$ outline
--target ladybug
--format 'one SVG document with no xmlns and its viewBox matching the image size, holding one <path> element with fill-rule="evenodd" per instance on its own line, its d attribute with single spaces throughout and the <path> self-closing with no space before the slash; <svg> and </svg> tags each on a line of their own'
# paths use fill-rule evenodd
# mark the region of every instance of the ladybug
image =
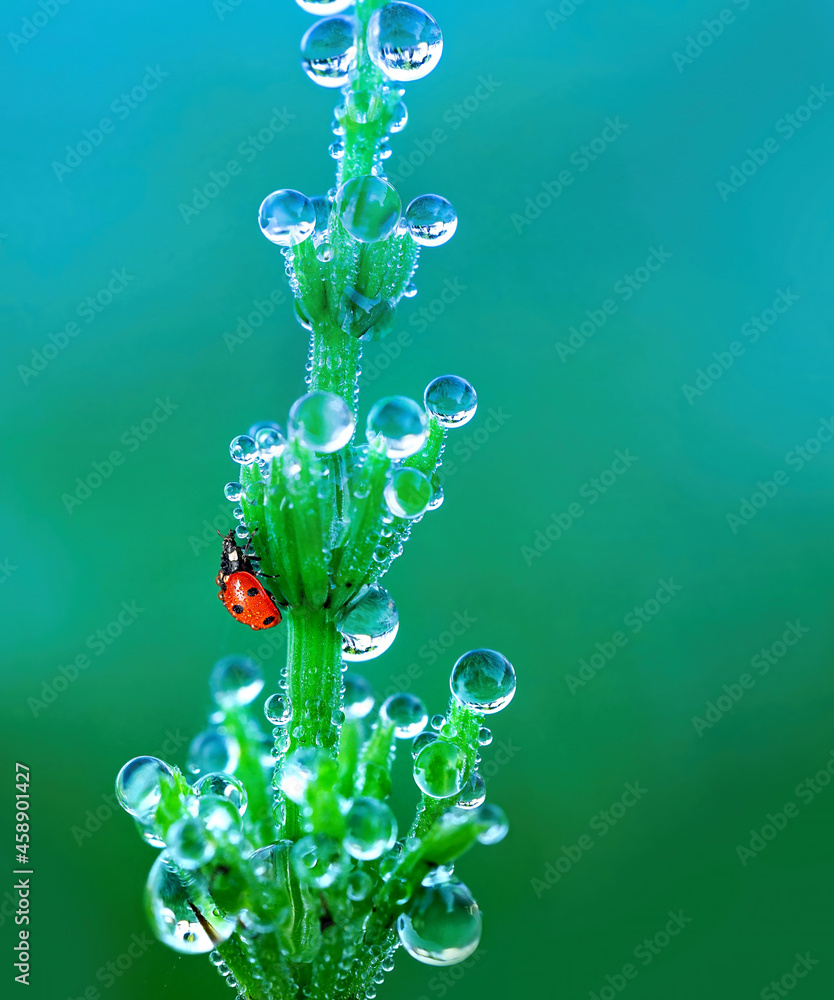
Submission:
<svg viewBox="0 0 834 1000">
<path fill-rule="evenodd" d="M 247 544 L 246 549 L 241 549 L 236 543 L 234 530 L 230 530 L 223 540 L 220 570 L 215 580 L 220 589 L 218 596 L 232 616 L 254 630 L 259 630 L 274 627 L 282 620 L 275 598 L 258 580 L 248 551 L 251 540 Z"/>
</svg>

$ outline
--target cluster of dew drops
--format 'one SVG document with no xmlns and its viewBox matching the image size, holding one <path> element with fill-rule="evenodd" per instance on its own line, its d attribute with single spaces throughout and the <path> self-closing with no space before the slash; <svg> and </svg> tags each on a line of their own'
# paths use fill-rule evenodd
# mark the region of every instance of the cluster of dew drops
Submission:
<svg viewBox="0 0 834 1000">
<path fill-rule="evenodd" d="M 358 91 L 350 87 L 356 73 L 358 52 L 358 20 L 347 12 L 354 0 L 296 0 L 309 13 L 326 14 L 305 33 L 301 44 L 302 66 L 313 82 L 328 88 L 343 88 L 344 103 L 337 107 L 332 128 L 337 140 L 330 145 L 330 155 L 339 162 L 345 155 L 345 120 L 361 126 L 375 121 L 386 107 L 390 115 L 386 130 L 393 135 L 406 127 L 408 116 L 400 83 L 422 79 L 438 64 L 443 48 L 442 34 L 435 20 L 424 9 L 409 3 L 391 2 L 376 10 L 369 19 L 365 44 L 369 57 L 387 81 L 379 90 Z M 299 287 L 293 271 L 291 248 L 312 238 L 319 261 L 329 262 L 333 255 L 328 229 L 331 212 L 336 214 L 342 227 L 361 244 L 373 244 L 393 235 L 410 236 L 418 246 L 439 246 L 451 239 L 457 229 L 457 215 L 449 200 L 433 193 L 416 197 L 403 211 L 400 195 L 384 175 L 384 162 L 392 154 L 386 135 L 376 149 L 370 174 L 352 178 L 322 196 L 309 197 L 291 188 L 269 193 L 259 208 L 259 228 L 270 241 L 285 248 L 288 275 L 294 293 Z M 410 283 L 403 292 L 407 298 L 416 294 L 416 287 Z"/>
<path fill-rule="evenodd" d="M 343 840 L 316 833 L 306 824 L 304 836 L 258 847 L 258 834 L 243 820 L 249 804 L 247 789 L 237 773 L 242 747 L 222 725 L 228 713 L 247 713 L 263 694 L 264 678 L 257 664 L 243 656 L 228 656 L 216 663 L 209 681 L 216 710 L 210 718 L 214 726 L 195 737 L 188 751 L 186 777 L 158 758 L 143 755 L 126 763 L 117 776 L 116 791 L 121 806 L 135 819 L 141 835 L 151 846 L 163 849 L 151 869 L 146 889 L 147 910 L 155 933 L 166 944 L 182 954 L 208 954 L 231 988 L 239 984 L 216 948 L 237 930 L 244 945 L 261 935 L 278 930 L 287 917 L 290 891 L 286 870 L 313 891 L 343 885 L 348 901 L 360 905 L 375 895 L 374 861 L 378 878 L 396 885 L 397 865 L 421 844 L 411 834 L 398 841 L 398 823 L 389 805 L 380 798 L 359 795 L 338 801 L 346 822 Z M 410 693 L 390 695 L 379 707 L 373 727 L 385 726 L 396 741 L 410 741 L 417 787 L 430 799 L 457 799 L 442 820 L 453 825 L 475 819 L 482 825 L 477 840 L 486 846 L 500 842 L 509 830 L 506 816 L 499 806 L 485 802 L 485 784 L 476 771 L 464 782 L 465 757 L 452 740 L 457 735 L 452 714 L 429 717 L 421 700 Z M 404 881 L 398 902 L 404 905 L 389 949 L 376 947 L 382 964 L 375 980 L 393 968 L 393 951 L 401 944 L 414 959 L 431 966 L 451 966 L 466 960 L 480 944 L 482 913 L 469 888 L 455 877 L 452 863 L 435 867 L 412 895 Z M 473 650 L 458 659 L 450 675 L 451 703 L 482 717 L 501 711 L 514 698 L 516 683 L 513 665 L 495 650 Z M 317 747 L 298 748 L 276 768 L 277 745 L 259 732 L 257 739 L 262 767 L 277 790 L 304 809 L 308 790 L 319 778 L 324 757 Z M 264 889 L 263 905 L 237 912 L 219 909 L 209 891 L 207 874 L 231 849 L 243 859 Z M 348 672 L 343 681 L 344 719 L 367 726 L 375 705 L 374 693 L 364 676 Z M 263 702 L 264 715 L 279 735 L 292 718 L 292 706 L 286 694 L 272 693 Z M 179 781 L 180 816 L 164 828 L 157 813 L 165 785 Z M 481 724 L 472 746 L 485 747 L 493 741 L 490 729 Z M 350 959 L 344 959 L 344 974 L 350 972 Z M 366 1000 L 373 1000 L 374 988 L 365 992 Z"/>
<path fill-rule="evenodd" d="M 265 886 L 276 887 L 288 865 L 299 881 L 316 890 L 344 883 L 348 899 L 358 904 L 372 897 L 376 884 L 362 863 L 377 862 L 381 879 L 392 880 L 401 859 L 420 845 L 413 835 L 398 840 L 397 820 L 386 801 L 363 795 L 339 802 L 347 820 L 344 840 L 332 844 L 309 829 L 301 839 L 262 846 L 244 819 L 248 805 L 247 789 L 236 773 L 241 746 L 222 724 L 227 712 L 243 711 L 261 695 L 265 682 L 255 662 L 236 655 L 217 662 L 210 678 L 216 708 L 211 727 L 196 736 L 189 747 L 186 777 L 157 757 L 135 757 L 120 770 L 115 788 L 122 807 L 134 818 L 145 841 L 162 851 L 151 869 L 146 894 L 150 922 L 159 938 L 181 954 L 208 953 L 230 987 L 240 988 L 216 947 L 238 930 L 242 940 L 277 929 L 285 910 L 232 913 L 217 908 L 203 874 L 224 850 L 233 847 Z M 394 462 L 384 492 L 387 525 L 396 517 L 412 524 L 444 500 L 439 478 L 401 463 L 425 446 L 432 418 L 445 429 L 461 427 L 475 416 L 476 392 L 466 380 L 449 374 L 434 380 L 425 390 L 423 405 L 400 395 L 379 400 L 370 410 L 366 427 L 367 444 L 352 444 L 356 428 L 354 412 L 338 394 L 310 391 L 291 406 L 286 434 L 276 422 L 259 423 L 230 443 L 231 458 L 241 466 L 258 466 L 262 481 L 227 483 L 224 496 L 234 503 L 240 541 L 250 538 L 241 501 L 264 504 L 273 463 L 286 459 L 288 437 L 320 455 L 349 452 L 348 467 L 359 467 L 372 446 L 382 451 Z M 376 710 L 372 686 L 350 666 L 379 656 L 392 645 L 400 624 L 396 607 L 389 593 L 375 582 L 350 604 L 340 620 L 343 665 L 342 706 L 334 725 L 350 721 L 369 727 L 387 726 L 396 741 L 411 741 L 414 781 L 427 798 L 455 802 L 443 819 L 454 823 L 476 814 L 483 825 L 478 841 L 493 845 L 504 838 L 509 826 L 501 808 L 485 801 L 485 784 L 477 770 L 481 749 L 493 740 L 490 730 L 481 724 L 474 744 L 476 769 L 467 775 L 466 756 L 458 746 L 452 714 L 429 717 L 422 700 L 410 693 L 391 694 Z M 308 76 L 323 87 L 344 88 L 345 101 L 337 110 L 331 154 L 338 162 L 344 155 L 344 120 L 371 123 L 387 104 L 390 134 L 404 129 L 408 114 L 398 84 L 422 78 L 436 66 L 444 46 L 439 26 L 427 12 L 410 3 L 387 3 L 372 14 L 364 41 L 370 58 L 390 84 L 367 94 L 350 89 L 358 61 L 357 19 L 348 12 L 354 0 L 296 0 L 304 11 L 320 16 L 302 39 L 302 65 Z M 291 286 L 298 293 L 291 249 L 312 237 L 319 262 L 333 259 L 327 226 L 334 211 L 345 231 L 361 244 L 409 234 L 418 246 L 441 246 L 456 233 L 457 214 L 447 199 L 429 193 L 413 200 L 403 214 L 400 196 L 383 174 L 390 148 L 386 137 L 376 152 L 371 174 L 349 180 L 321 197 L 311 198 L 288 188 L 271 193 L 259 208 L 259 224 L 266 238 L 285 249 Z M 414 893 L 397 920 L 397 940 L 415 959 L 433 966 L 456 965 L 473 953 L 481 938 L 482 917 L 477 902 L 449 865 L 435 868 Z M 275 765 L 289 745 L 294 712 L 286 693 L 273 693 L 264 702 L 265 719 L 273 726 L 272 739 L 264 736 L 262 761 L 270 785 L 301 806 L 323 758 L 318 748 L 301 748 Z M 454 664 L 450 681 L 453 703 L 481 716 L 503 710 L 515 694 L 515 672 L 507 659 L 493 650 L 472 650 Z M 182 815 L 162 831 L 157 817 L 164 787 L 179 780 Z M 393 968 L 393 955 L 378 948 L 382 963 L 373 983 Z M 373 558 L 384 564 L 402 550 L 381 545 Z M 275 819 L 283 819 L 282 803 L 276 799 Z M 409 284 L 403 294 L 410 298 L 417 290 Z M 376 997 L 373 986 L 365 992 L 366 1000 Z"/>
</svg>

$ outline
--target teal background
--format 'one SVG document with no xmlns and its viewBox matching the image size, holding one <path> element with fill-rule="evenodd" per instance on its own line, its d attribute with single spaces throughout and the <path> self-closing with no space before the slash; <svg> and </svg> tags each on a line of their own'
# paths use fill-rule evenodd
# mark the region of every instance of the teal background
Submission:
<svg viewBox="0 0 834 1000">
<path fill-rule="evenodd" d="M 403 674 L 435 711 L 444 708 L 450 663 L 472 645 L 501 648 L 517 665 L 519 694 L 492 727 L 510 749 L 490 768 L 489 793 L 512 817 L 506 842 L 468 855 L 457 867 L 486 912 L 482 952 L 451 983 L 402 956 L 380 998 L 609 997 L 626 963 L 639 971 L 623 990 L 633 1000 L 760 997 L 807 952 L 820 963 L 794 987 L 797 998 L 829 998 L 833 987 L 834 788 L 802 785 L 832 759 L 831 601 L 834 444 L 818 440 L 804 468 L 786 457 L 832 417 L 832 236 L 834 101 L 829 101 L 789 140 L 775 126 L 817 87 L 833 84 L 834 13 L 825 1 L 726 3 L 736 19 L 689 65 L 673 58 L 722 8 L 720 2 L 661 0 L 436 4 L 447 48 L 437 72 L 408 89 L 409 127 L 393 140 L 392 170 L 438 145 L 400 186 L 404 200 L 434 189 L 456 203 L 461 227 L 449 246 L 423 254 L 417 298 L 401 307 L 400 359 L 366 386 L 363 405 L 393 391 L 419 396 L 428 379 L 449 370 L 470 377 L 481 395 L 477 420 L 449 440 L 445 506 L 424 521 L 388 580 L 403 622 L 394 648 L 365 671 L 381 692 Z M 243 0 L 220 15 L 208 0 L 126 4 L 71 0 L 25 45 L 1 39 L 4 103 L 2 185 L 4 550 L 12 570 L 0 589 L 5 619 L 2 721 L 4 828 L 11 830 L 12 761 L 27 761 L 33 777 L 33 998 L 78 998 L 93 985 L 109 1000 L 230 995 L 206 961 L 178 957 L 155 944 L 109 988 L 96 975 L 146 929 L 140 895 L 154 853 L 106 802 L 121 763 L 146 752 L 180 763 L 208 708 L 206 673 L 220 654 L 253 650 L 276 677 L 284 634 L 265 647 L 223 613 L 214 591 L 218 546 L 198 540 L 232 519 L 221 488 L 234 474 L 226 443 L 257 419 L 283 419 L 301 389 L 306 342 L 286 303 L 232 351 L 223 336 L 284 281 L 282 258 L 254 226 L 259 200 L 277 186 L 319 193 L 332 183 L 328 125 L 335 96 L 310 84 L 297 65 L 297 41 L 311 20 L 290 1 Z M 52 165 L 157 63 L 168 76 L 73 170 L 58 180 Z M 125 462 L 71 514 L 61 498 L 116 448 Z M 85 650 L 91 665 L 35 718 L 28 700 Z M 716 185 L 773 136 L 780 146 L 739 191 L 722 197 Z M 91 323 L 78 318 L 77 305 L 105 286 L 114 267 L 135 277 Z M 81 330 L 27 385 L 19 369 L 73 318 Z M 746 351 L 691 404 L 682 389 L 737 340 Z M 557 345 L 610 298 L 618 311 L 564 362 Z M 234 157 L 242 171 L 188 223 L 180 211 Z M 809 632 L 762 676 L 750 663 L 796 620 Z M 754 344 L 740 331 L 784 290 L 800 297 Z M 100 656 L 85 642 L 116 617 L 124 600 L 144 610 Z M 736 850 L 790 802 L 796 815 L 745 865 Z M 570 158 L 616 117 L 629 127 L 584 171 Z M 708 730 L 692 724 L 747 671 L 756 683 Z M 615 287 L 661 247 L 673 256 L 626 303 Z M 293 119 L 250 163 L 237 151 L 279 108 Z M 178 407 L 135 451 L 120 439 L 152 412 L 159 396 Z M 664 927 L 672 910 L 692 921 L 645 965 L 633 952 Z M 567 679 L 618 631 L 629 641 L 581 687 Z M 780 470 L 789 477 L 746 525 L 727 518 Z M 682 589 L 635 633 L 628 617 L 670 579 Z M 631 782 L 648 790 L 602 837 L 600 817 Z M 593 503 L 588 483 L 609 468 L 620 450 L 638 459 Z M 477 620 L 435 664 L 429 643 L 440 642 L 457 612 Z M 454 117 L 484 76 L 500 85 L 465 120 Z M 16 0 L 2 10 L 4 36 L 39 8 Z M 3 919 L 3 983 L 12 983 L 10 921 Z M 591 845 L 554 886 L 552 880 L 583 835 Z M 575 179 L 557 199 L 541 192 L 566 169 Z M 555 520 L 575 503 L 583 513 L 558 536 Z M 466 287 L 440 310 L 444 281 Z M 14 882 L 6 850 L 0 900 Z M 369 349 L 366 372 L 391 349 Z"/>
</svg>

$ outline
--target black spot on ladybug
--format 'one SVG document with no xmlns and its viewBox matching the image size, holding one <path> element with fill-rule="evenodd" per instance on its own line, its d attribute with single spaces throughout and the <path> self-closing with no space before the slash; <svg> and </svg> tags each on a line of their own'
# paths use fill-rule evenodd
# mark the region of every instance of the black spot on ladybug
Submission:
<svg viewBox="0 0 834 1000">
<path fill-rule="evenodd" d="M 222 582 L 220 586 L 221 591 L 225 592 L 227 590 L 227 586 L 225 582 Z"/>
<path fill-rule="evenodd" d="M 268 625 L 272 624 L 275 620 L 275 616 L 269 616 L 263 620 L 263 625 Z"/>
<path fill-rule="evenodd" d="M 253 597 L 257 596 L 259 592 L 257 588 L 253 587 L 247 590 L 247 594 L 248 596 Z"/>
<path fill-rule="evenodd" d="M 244 610 L 244 608 L 240 605 L 235 604 L 237 605 L 233 605 L 232 610 L 234 614 L 242 614 Z"/>
</svg>

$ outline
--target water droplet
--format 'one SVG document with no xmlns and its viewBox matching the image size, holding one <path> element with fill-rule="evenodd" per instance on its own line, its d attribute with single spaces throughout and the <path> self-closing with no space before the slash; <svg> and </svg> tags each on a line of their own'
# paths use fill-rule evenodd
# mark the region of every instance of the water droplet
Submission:
<svg viewBox="0 0 834 1000">
<path fill-rule="evenodd" d="M 247 657 L 239 655 L 231 655 L 218 660 L 210 673 L 209 684 L 212 696 L 219 707 L 227 711 L 247 705 L 257 697 L 264 685 L 264 680 L 260 669 L 256 663 Z"/>
<path fill-rule="evenodd" d="M 379 117 L 382 109 L 382 101 L 379 94 L 374 91 L 352 91 L 346 96 L 345 107 L 345 115 L 351 121 L 357 124 L 366 124 L 375 120 Z"/>
<path fill-rule="evenodd" d="M 316 256 L 319 261 L 323 263 L 328 263 L 334 258 L 334 253 L 332 245 L 328 242 L 324 241 L 316 249 Z"/>
<path fill-rule="evenodd" d="M 401 199 L 395 188 L 386 179 L 370 175 L 352 178 L 340 186 L 335 202 L 340 221 L 349 234 L 362 243 L 374 243 L 388 237 L 395 229 L 400 219 L 402 207 Z"/>
<path fill-rule="evenodd" d="M 397 608 L 389 593 L 379 585 L 374 584 L 369 587 L 342 618 L 338 625 L 342 638 L 342 659 L 351 662 L 358 662 L 372 659 L 384 653 L 392 644 L 397 634 L 399 623 Z"/>
<path fill-rule="evenodd" d="M 241 524 L 236 527 L 236 534 L 238 542 L 245 542 L 249 539 L 250 535 L 250 531 L 247 525 Z"/>
<path fill-rule="evenodd" d="M 450 681 L 450 687 L 453 695 L 460 704 L 479 713 L 490 714 L 500 711 L 511 702 L 516 690 L 516 678 L 513 666 L 501 653 L 486 649 L 477 649 L 464 654 L 454 665 Z"/>
<path fill-rule="evenodd" d="M 390 79 L 407 82 L 423 78 L 437 65 L 442 53 L 443 43 L 441 30 L 434 19 L 420 7 L 409 3 L 395 2 L 386 4 L 372 14 L 368 24 L 367 44 L 369 56 L 376 66 Z"/>
<path fill-rule="evenodd" d="M 408 120 L 408 113 L 406 104 L 401 100 L 392 108 L 391 117 L 388 127 L 389 131 L 393 134 L 399 133 L 406 127 Z"/>
<path fill-rule="evenodd" d="M 396 820 L 390 808 L 383 802 L 373 798 L 362 797 L 355 799 L 346 818 L 346 830 L 344 845 L 349 854 L 357 860 L 375 860 L 392 847 L 396 840 L 397 834 Z"/>
<path fill-rule="evenodd" d="M 224 488 L 224 495 L 226 499 L 234 503 L 238 502 L 242 496 L 243 488 L 241 482 L 228 482 Z"/>
<path fill-rule="evenodd" d="M 427 411 L 435 416 L 444 427 L 453 428 L 462 426 L 470 421 L 475 414 L 477 407 L 477 395 L 472 385 L 464 379 L 454 375 L 446 375 L 434 379 L 425 389 L 424 400 Z"/>
<path fill-rule="evenodd" d="M 290 890 L 288 880 L 288 870 L 290 853 L 293 843 L 289 840 L 282 840 L 259 849 L 250 855 L 248 862 L 259 884 L 257 893 L 247 914 L 249 923 L 257 933 L 268 933 L 277 929 L 287 915 L 290 907 Z"/>
<path fill-rule="evenodd" d="M 491 803 L 487 803 L 481 806 L 477 814 L 477 820 L 490 824 L 477 838 L 479 842 L 485 845 L 495 844 L 503 840 L 509 829 L 509 824 L 505 813 L 500 807 Z"/>
<path fill-rule="evenodd" d="M 345 674 L 344 685 L 345 689 L 343 703 L 344 711 L 347 719 L 358 720 L 367 716 L 374 707 L 374 696 L 371 686 L 365 678 L 358 674 L 350 672 Z"/>
<path fill-rule="evenodd" d="M 413 283 L 409 283 L 403 291 L 403 297 L 407 299 L 414 298 L 418 294 L 418 290 L 417 286 Z"/>
<path fill-rule="evenodd" d="M 291 854 L 294 869 L 300 880 L 306 884 L 319 888 L 326 888 L 332 885 L 342 876 L 350 870 L 350 861 L 339 840 L 324 834 L 313 834 L 302 838 L 292 847 Z"/>
<path fill-rule="evenodd" d="M 361 901 L 367 898 L 370 894 L 374 885 L 373 879 L 366 872 L 359 870 L 354 870 L 349 877 L 347 888 L 347 894 L 350 899 L 354 901 Z"/>
<path fill-rule="evenodd" d="M 195 736 L 190 745 L 187 760 L 187 768 L 193 774 L 200 774 L 214 772 L 233 773 L 239 760 L 240 753 L 238 744 L 232 737 L 214 730 L 207 730 Z"/>
<path fill-rule="evenodd" d="M 430 724 L 433 730 L 439 732 L 442 728 L 446 721 L 445 716 L 441 714 L 437 714 L 432 716 Z"/>
<path fill-rule="evenodd" d="M 410 519 L 420 516 L 427 510 L 433 496 L 433 490 L 429 478 L 417 468 L 404 467 L 394 471 L 384 490 L 385 499 L 391 513 L 399 517 Z"/>
<path fill-rule="evenodd" d="M 289 799 L 299 805 L 304 803 L 308 785 L 317 779 L 325 756 L 321 750 L 313 747 L 302 747 L 297 749 L 284 761 L 280 778 L 280 788 Z"/>
<path fill-rule="evenodd" d="M 220 942 L 227 940 L 235 929 L 235 920 L 223 917 L 206 891 L 190 876 L 178 869 L 168 855 L 163 853 L 156 860 L 151 869 L 146 888 L 147 911 L 154 931 L 159 939 L 174 950 L 184 954 L 201 954 L 210 952 Z"/>
<path fill-rule="evenodd" d="M 222 843 L 238 843 L 241 838 L 241 818 L 240 813 L 233 802 L 229 799 L 219 795 L 203 793 L 197 801 L 197 816 L 210 839 Z"/>
<path fill-rule="evenodd" d="M 427 712 L 423 703 L 417 696 L 407 693 L 397 693 L 390 696 L 384 701 L 379 710 L 380 720 L 385 724 L 394 726 L 394 735 L 399 739 L 412 739 L 422 732 L 428 720 Z"/>
<path fill-rule="evenodd" d="M 206 836 L 202 822 L 195 817 L 189 816 L 175 821 L 170 827 L 166 835 L 168 852 L 173 860 L 182 868 L 188 870 L 195 870 L 212 859 L 216 851 L 216 847 Z"/>
<path fill-rule="evenodd" d="M 434 472 L 431 477 L 432 491 L 433 489 L 432 498 L 429 504 L 429 509 L 432 510 L 438 509 L 444 503 L 444 490 L 438 473 Z"/>
<path fill-rule="evenodd" d="M 322 15 L 338 13 L 347 9 L 353 4 L 354 0 L 297 0 L 299 7 L 306 12 L 315 15 Z"/>
<path fill-rule="evenodd" d="M 326 196 L 315 196 L 310 199 L 315 211 L 315 229 L 316 233 L 321 234 L 325 233 L 329 226 L 329 221 L 331 205 L 331 199 Z"/>
<path fill-rule="evenodd" d="M 479 944 L 482 928 L 482 919 L 479 907 L 467 887 L 456 880 L 450 879 L 419 886 L 407 911 L 398 918 L 397 931 L 405 949 L 412 957 L 425 964 L 436 966 L 450 966 L 465 960 L 473 953 Z"/>
<path fill-rule="evenodd" d="M 266 486 L 264 482 L 259 480 L 247 484 L 244 490 L 244 498 L 246 502 L 253 506 L 262 506 L 264 502 Z"/>
<path fill-rule="evenodd" d="M 405 216 L 409 231 L 414 241 L 423 246 L 434 247 L 443 245 L 454 236 L 458 223 L 456 212 L 448 200 L 436 194 L 426 194 L 417 197 L 408 205 Z"/>
<path fill-rule="evenodd" d="M 239 464 L 247 466 L 253 464 L 257 457 L 257 448 L 253 439 L 247 435 L 240 435 L 232 440 L 229 447 L 231 459 Z"/>
<path fill-rule="evenodd" d="M 343 141 L 337 140 L 330 144 L 328 148 L 329 155 L 334 159 L 338 160 L 343 158 L 345 154 L 345 145 Z"/>
<path fill-rule="evenodd" d="M 281 189 L 268 195 L 260 205 L 258 219 L 261 230 L 270 241 L 280 246 L 287 247 L 298 244 L 310 237 L 315 229 L 316 211 L 310 199 L 300 192 L 292 189 Z"/>
<path fill-rule="evenodd" d="M 427 431 L 427 419 L 424 409 L 412 400 L 402 396 L 384 397 L 372 406 L 367 421 L 367 437 L 370 443 L 383 443 L 387 456 L 396 459 L 409 457 L 419 451 L 425 442 Z"/>
<path fill-rule="evenodd" d="M 267 461 L 282 454 L 287 443 L 279 425 L 269 425 L 258 428 L 253 436 L 259 453 L 260 458 Z"/>
<path fill-rule="evenodd" d="M 446 798 L 459 794 L 463 786 L 467 762 L 465 754 L 454 744 L 438 738 L 423 748 L 417 756 L 414 766 L 414 779 L 421 791 L 429 797 L 439 799 Z"/>
<path fill-rule="evenodd" d="M 412 746 L 412 755 L 415 760 L 424 748 L 438 739 L 438 736 L 434 733 L 429 731 L 425 731 L 415 736 Z"/>
<path fill-rule="evenodd" d="M 486 787 L 485 782 L 482 776 L 474 771 L 462 789 L 457 803 L 460 808 L 467 809 L 474 809 L 482 805 L 486 796 Z"/>
<path fill-rule="evenodd" d="M 238 506 L 233 509 L 232 513 L 234 518 L 242 522 L 245 518 L 245 513 L 242 507 Z"/>
<path fill-rule="evenodd" d="M 220 772 L 210 772 L 200 777 L 193 785 L 193 791 L 199 795 L 211 795 L 223 798 L 230 802 L 241 816 L 245 814 L 248 802 L 248 796 L 244 785 L 238 778 L 231 774 Z"/>
<path fill-rule="evenodd" d="M 493 739 L 492 731 L 488 727 L 480 726 L 477 739 L 480 746 L 486 746 L 490 745 Z"/>
<path fill-rule="evenodd" d="M 292 705 L 289 698 L 280 694 L 274 694 L 266 699 L 264 706 L 264 711 L 266 719 L 277 726 L 284 726 L 288 724 L 292 717 Z"/>
<path fill-rule="evenodd" d="M 304 445 L 314 451 L 324 453 L 331 453 L 339 450 L 349 443 L 355 428 L 355 418 L 348 404 L 337 394 L 321 391 L 314 391 L 303 396 L 294 403 L 290 411 L 290 427 Z"/>
<path fill-rule="evenodd" d="M 122 808 L 131 815 L 142 821 L 147 821 L 153 814 L 161 799 L 161 790 L 162 780 L 173 779 L 174 773 L 170 766 L 160 759 L 150 756 L 141 756 L 128 761 L 121 769 L 116 779 L 116 794 Z"/>
</svg>

